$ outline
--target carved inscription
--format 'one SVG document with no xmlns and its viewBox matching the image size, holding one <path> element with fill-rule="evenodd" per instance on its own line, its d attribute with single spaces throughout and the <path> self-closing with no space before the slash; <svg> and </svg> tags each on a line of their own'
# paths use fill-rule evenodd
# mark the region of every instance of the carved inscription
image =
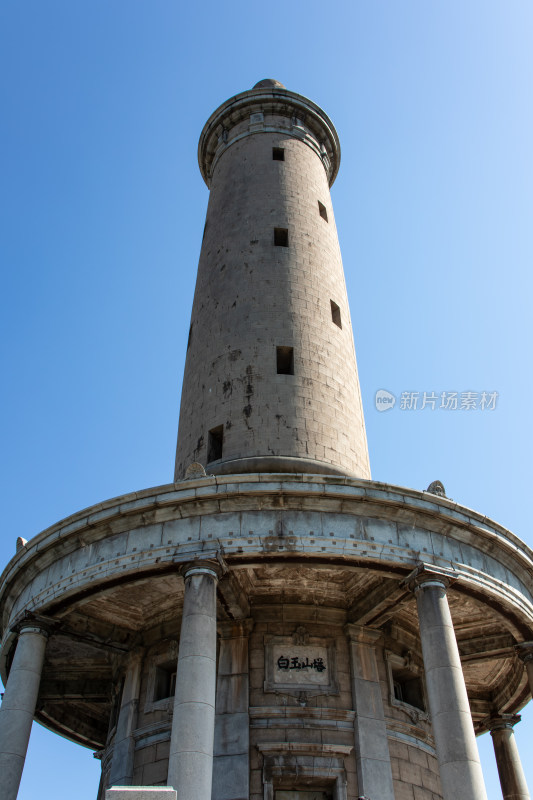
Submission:
<svg viewBox="0 0 533 800">
<path fill-rule="evenodd" d="M 277 663 L 278 669 L 286 670 L 299 669 L 314 669 L 319 672 L 323 672 L 327 668 L 324 662 L 323 658 L 315 658 L 310 663 L 308 655 L 304 660 L 300 660 L 298 656 L 284 657 L 286 656 L 280 656 Z"/>
<path fill-rule="evenodd" d="M 307 645 L 289 645 L 277 644 L 272 647 L 273 671 L 273 682 L 277 685 L 308 685 L 324 686 L 328 685 L 331 679 L 329 674 L 328 659 L 328 651 L 326 647 Z"/>
</svg>

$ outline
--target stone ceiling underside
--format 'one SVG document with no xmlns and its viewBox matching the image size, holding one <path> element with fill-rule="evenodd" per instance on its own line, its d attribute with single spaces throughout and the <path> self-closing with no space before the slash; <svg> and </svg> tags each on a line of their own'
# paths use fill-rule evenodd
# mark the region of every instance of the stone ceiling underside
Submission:
<svg viewBox="0 0 533 800">
<path fill-rule="evenodd" d="M 40 698 L 39 717 L 42 722 L 93 748 L 101 747 L 104 742 L 112 700 L 111 693 L 117 657 L 138 644 L 148 645 L 165 638 L 178 638 L 183 597 L 183 579 L 177 572 L 116 585 L 58 608 L 42 609 L 60 620 L 66 635 L 52 635 L 48 645 Z M 246 616 L 262 606 L 298 605 L 332 607 L 342 610 L 349 621 L 369 625 L 369 615 L 374 614 L 373 625 L 382 629 L 386 640 L 396 631 L 416 642 L 418 633 L 415 598 L 401 587 L 400 579 L 387 573 L 349 567 L 276 561 L 238 566 L 219 583 L 219 620 Z M 503 711 L 515 711 L 526 702 L 528 695 L 523 670 L 511 649 L 520 632 L 497 611 L 478 599 L 450 588 L 449 599 L 476 727 L 481 730 L 493 704 Z M 367 599 L 373 608 L 369 613 Z"/>
</svg>

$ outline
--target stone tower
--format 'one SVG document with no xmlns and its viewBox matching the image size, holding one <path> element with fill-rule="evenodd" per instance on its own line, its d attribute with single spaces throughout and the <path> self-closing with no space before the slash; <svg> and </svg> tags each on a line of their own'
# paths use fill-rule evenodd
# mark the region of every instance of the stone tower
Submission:
<svg viewBox="0 0 533 800">
<path fill-rule="evenodd" d="M 252 472 L 307 472 L 370 477 L 365 431 L 346 288 L 329 189 L 337 175 L 340 159 L 339 137 L 327 115 L 311 101 L 284 88 L 278 81 L 267 80 L 225 102 L 212 114 L 203 129 L 199 144 L 199 167 L 210 193 L 192 314 L 184 378 L 177 449 L 175 479 L 180 480 L 191 462 L 200 461 L 213 474 Z"/>
<path fill-rule="evenodd" d="M 174 483 L 111 499 L 72 515 L 27 541 L 22 541 L 0 577 L 0 673 L 7 689 L 0 711 L 0 788 L 3 800 L 16 800 L 33 719 L 96 752 L 103 768 L 98 800 L 123 800 L 137 798 L 177 800 L 487 800 L 474 735 L 491 730 L 505 800 L 529 799 L 513 731 L 533 686 L 533 552 L 500 524 L 447 498 L 438 480 L 422 492 L 371 481 L 347 300 L 329 191 L 339 165 L 339 142 L 329 118 L 312 102 L 269 80 L 223 103 L 207 122 L 200 139 L 199 166 L 211 192 L 190 328 Z"/>
</svg>

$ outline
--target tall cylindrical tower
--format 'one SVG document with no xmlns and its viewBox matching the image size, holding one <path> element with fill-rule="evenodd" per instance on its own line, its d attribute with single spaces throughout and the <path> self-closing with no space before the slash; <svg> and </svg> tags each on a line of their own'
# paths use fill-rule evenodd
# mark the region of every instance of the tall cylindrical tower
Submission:
<svg viewBox="0 0 533 800">
<path fill-rule="evenodd" d="M 182 395 L 176 462 L 175 480 L 181 479 L 191 462 L 202 462 L 211 473 L 268 472 L 305 472 L 343 474 L 370 479 L 365 429 L 345 281 L 329 189 L 337 174 L 340 158 L 340 142 L 331 121 L 317 105 L 270 79 L 222 103 L 205 124 L 199 143 L 199 165 L 210 195 L 193 306 Z"/>
<path fill-rule="evenodd" d="M 350 799 L 487 800 L 474 735 L 492 730 L 504 797 L 528 797 L 512 729 L 533 688 L 533 551 L 496 522 L 447 498 L 438 480 L 423 492 L 368 480 L 367 452 L 347 302 L 329 192 L 339 161 L 338 139 L 328 117 L 309 101 L 269 80 L 227 102 L 207 122 L 200 141 L 200 164 L 211 194 L 194 304 L 182 404 L 177 464 L 177 482 L 106 500 L 58 522 L 29 541 L 18 540 L 16 553 L 0 575 L 0 676 L 7 688 L 0 709 L 0 781 L 2 800 L 16 800 L 33 717 L 50 729 L 93 749 L 103 765 L 98 800 L 136 796 L 168 798 L 177 792 L 179 800 Z M 209 475 L 187 466 L 196 460 L 207 464 Z"/>
</svg>

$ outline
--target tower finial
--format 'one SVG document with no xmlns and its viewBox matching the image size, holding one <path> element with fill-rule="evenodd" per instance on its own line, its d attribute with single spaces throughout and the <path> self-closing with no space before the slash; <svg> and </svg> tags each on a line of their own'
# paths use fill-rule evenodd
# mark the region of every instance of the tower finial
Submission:
<svg viewBox="0 0 533 800">
<path fill-rule="evenodd" d="M 264 79 L 260 81 L 254 85 L 253 89 L 264 88 L 281 88 L 285 89 L 286 88 L 283 84 L 276 80 L 268 78 L 269 79 Z"/>
</svg>

